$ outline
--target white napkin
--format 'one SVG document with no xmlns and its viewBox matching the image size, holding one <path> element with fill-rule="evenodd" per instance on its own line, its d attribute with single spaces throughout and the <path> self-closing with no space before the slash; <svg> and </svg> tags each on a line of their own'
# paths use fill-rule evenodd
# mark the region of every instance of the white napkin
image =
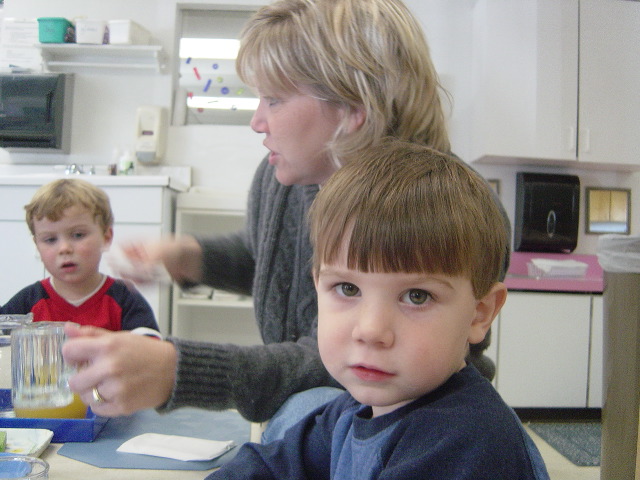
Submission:
<svg viewBox="0 0 640 480">
<path fill-rule="evenodd" d="M 174 459 L 185 461 L 204 461 L 211 460 L 220 456 L 235 446 L 234 441 L 218 441 L 172 435 L 168 435 L 152 433 L 147 433 L 136 436 L 125 442 L 116 450 L 119 452 L 141 454 Z"/>
<path fill-rule="evenodd" d="M 586 263 L 570 259 L 566 260 L 558 260 L 539 258 L 533 258 L 528 266 L 530 276 L 570 277 L 581 277 L 585 275 L 588 267 Z"/>
</svg>

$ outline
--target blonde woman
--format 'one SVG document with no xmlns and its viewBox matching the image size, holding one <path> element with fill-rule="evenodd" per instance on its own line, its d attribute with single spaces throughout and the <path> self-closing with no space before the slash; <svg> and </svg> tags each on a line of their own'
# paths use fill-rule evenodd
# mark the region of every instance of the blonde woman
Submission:
<svg viewBox="0 0 640 480">
<path fill-rule="evenodd" d="M 260 102 L 251 123 L 252 130 L 264 135 L 264 145 L 270 152 L 256 171 L 249 198 L 247 226 L 242 232 L 222 238 L 198 238 L 186 237 L 130 246 L 128 252 L 132 261 L 149 263 L 162 262 L 175 280 L 185 283 L 200 283 L 253 296 L 256 319 L 265 345 L 250 347 L 190 342 L 172 337 L 163 342 L 109 336 L 103 332 L 83 330 L 68 333 L 78 338 L 67 343 L 65 356 L 80 363 L 92 357 L 92 364 L 69 382 L 89 402 L 95 386 L 104 401 L 91 407 L 99 415 L 121 415 L 152 406 L 166 411 L 186 405 L 212 409 L 235 408 L 250 421 L 266 421 L 294 394 L 318 387 L 339 386 L 326 371 L 319 357 L 316 338 L 317 307 L 310 262 L 312 256 L 306 214 L 319 189 L 341 166 L 341 159 L 377 143 L 388 135 L 448 152 L 450 147 L 441 101 L 442 89 L 431 60 L 428 45 L 416 19 L 400 0 L 281 0 L 260 9 L 245 26 L 236 66 L 240 77 L 258 93 Z M 331 390 L 326 398 L 313 389 L 302 401 L 285 407 L 282 429 L 313 406 L 335 395 Z M 269 423 L 275 430 L 279 421 Z"/>
</svg>

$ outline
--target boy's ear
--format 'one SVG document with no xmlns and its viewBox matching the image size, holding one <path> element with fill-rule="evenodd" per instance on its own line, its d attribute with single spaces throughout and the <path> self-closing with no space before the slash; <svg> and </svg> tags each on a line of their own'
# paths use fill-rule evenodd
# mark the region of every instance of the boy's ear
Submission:
<svg viewBox="0 0 640 480">
<path fill-rule="evenodd" d="M 109 227 L 104 233 L 104 243 L 102 251 L 104 252 L 108 251 L 112 243 L 113 239 L 113 227 Z"/>
<path fill-rule="evenodd" d="M 478 343 L 483 340 L 493 321 L 498 314 L 505 302 L 507 297 L 507 289 L 504 283 L 498 282 L 491 289 L 484 297 L 477 301 L 475 316 L 471 325 L 468 341 L 472 344 Z"/>
</svg>

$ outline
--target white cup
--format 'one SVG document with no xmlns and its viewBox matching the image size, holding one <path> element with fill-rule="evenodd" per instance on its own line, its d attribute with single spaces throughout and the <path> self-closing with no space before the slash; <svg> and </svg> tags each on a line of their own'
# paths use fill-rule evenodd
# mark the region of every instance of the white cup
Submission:
<svg viewBox="0 0 640 480">
<path fill-rule="evenodd" d="M 68 384 L 69 378 L 76 370 L 64 361 L 62 354 L 62 347 L 65 340 L 64 322 L 34 322 L 13 329 L 11 336 L 12 390 L 12 402 L 15 409 L 34 409 L 63 407 L 70 404 L 73 400 L 73 395 Z"/>
</svg>

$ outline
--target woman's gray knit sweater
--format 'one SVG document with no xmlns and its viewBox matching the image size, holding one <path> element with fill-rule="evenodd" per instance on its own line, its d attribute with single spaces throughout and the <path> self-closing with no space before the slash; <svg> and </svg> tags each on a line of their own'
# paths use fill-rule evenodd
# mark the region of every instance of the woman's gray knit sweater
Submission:
<svg viewBox="0 0 640 480">
<path fill-rule="evenodd" d="M 307 221 L 307 212 L 318 190 L 317 186 L 284 186 L 276 180 L 273 168 L 264 159 L 256 171 L 249 197 L 246 230 L 226 237 L 200 240 L 204 254 L 204 283 L 213 287 L 252 295 L 256 319 L 265 345 L 254 346 L 202 343 L 170 338 L 178 351 L 177 378 L 172 397 L 160 410 L 165 411 L 185 406 L 192 406 L 215 410 L 234 408 L 250 421 L 264 421 L 270 418 L 291 394 L 314 387 L 328 385 L 337 386 L 325 369 L 320 359 L 316 342 L 317 312 L 316 295 L 311 274 L 311 249 Z M 216 329 L 216 320 L 211 319 L 211 328 Z"/>
</svg>

